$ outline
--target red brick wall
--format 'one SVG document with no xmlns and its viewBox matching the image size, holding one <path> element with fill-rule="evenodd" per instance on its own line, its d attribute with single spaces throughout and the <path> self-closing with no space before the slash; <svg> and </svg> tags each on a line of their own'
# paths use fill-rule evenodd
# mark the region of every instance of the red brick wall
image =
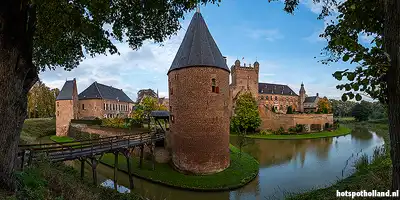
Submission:
<svg viewBox="0 0 400 200">
<path fill-rule="evenodd" d="M 171 123 L 169 137 L 171 141 L 172 160 L 177 169 L 183 171 L 198 174 L 208 174 L 221 171 L 228 167 L 230 163 L 229 152 L 229 118 L 230 114 L 229 91 L 229 72 L 221 69 L 208 67 L 189 67 L 183 69 L 171 71 L 168 75 L 169 83 L 169 100 L 171 116 L 174 120 Z M 212 93 L 212 78 L 216 79 L 217 86 L 220 88 L 218 93 Z"/>
<path fill-rule="evenodd" d="M 259 105 L 260 116 L 261 118 L 262 123 L 261 124 L 260 129 L 264 130 L 273 129 L 271 130 L 276 130 L 282 127 L 286 130 L 288 130 L 288 128 L 296 126 L 296 124 L 304 124 L 308 125 L 315 124 L 321 124 L 321 127 L 324 127 L 325 123 L 333 124 L 333 114 L 276 114 L 269 110 L 266 110 L 264 106 L 263 105 Z"/>
<path fill-rule="evenodd" d="M 59 100 L 55 102 L 56 104 L 56 135 L 59 136 L 67 136 L 69 128 L 70 120 L 74 118 L 74 113 L 73 108 L 74 104 L 72 103 L 75 101 L 71 100 Z"/>
<path fill-rule="evenodd" d="M 148 130 L 148 129 L 143 128 L 139 129 L 139 128 L 133 130 L 127 129 L 117 128 L 103 127 L 92 125 L 94 126 L 82 124 L 74 124 L 72 123 L 70 127 L 69 137 L 70 135 L 72 138 L 77 131 L 87 133 L 100 135 L 100 137 L 108 137 L 121 135 L 134 134 L 140 133 L 149 131 Z"/>
<path fill-rule="evenodd" d="M 88 100 L 79 100 L 79 116 L 80 118 L 89 117 L 93 117 L 104 118 L 104 114 L 108 114 L 107 115 L 111 114 L 115 117 L 118 113 L 118 116 L 124 117 L 127 117 L 131 111 L 133 104 L 125 102 L 119 102 L 115 100 L 92 99 L 91 99 L 86 99 Z M 104 104 L 115 105 L 114 107 L 110 106 L 109 105 L 108 110 L 104 110 Z M 120 110 L 120 105 L 123 106 L 127 106 L 127 110 L 125 110 L 122 106 Z M 83 110 L 83 106 L 84 104 L 84 108 Z"/>
</svg>

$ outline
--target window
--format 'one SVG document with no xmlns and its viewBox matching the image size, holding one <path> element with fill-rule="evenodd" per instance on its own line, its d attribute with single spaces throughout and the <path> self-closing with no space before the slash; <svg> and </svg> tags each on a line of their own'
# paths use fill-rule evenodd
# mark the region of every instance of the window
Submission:
<svg viewBox="0 0 400 200">
<path fill-rule="evenodd" d="M 266 96 L 266 100 L 268 100 L 268 96 Z"/>
<path fill-rule="evenodd" d="M 171 86 L 170 91 L 170 95 L 173 95 L 173 88 Z"/>
<path fill-rule="evenodd" d="M 171 122 L 174 123 L 174 115 L 171 115 L 170 118 L 171 118 Z"/>
<path fill-rule="evenodd" d="M 265 99 L 263 98 L 265 97 L 261 96 L 261 100 Z"/>
<path fill-rule="evenodd" d="M 85 110 L 84 104 L 82 104 L 82 110 Z"/>
<path fill-rule="evenodd" d="M 275 96 L 275 100 L 278 100 L 278 98 L 279 97 Z"/>
<path fill-rule="evenodd" d="M 57 111 L 57 116 L 59 116 L 59 111 Z"/>
<path fill-rule="evenodd" d="M 169 111 L 172 112 L 172 107 L 171 105 Z"/>
<path fill-rule="evenodd" d="M 106 110 L 106 104 L 104 102 L 103 106 L 104 104 L 104 110 Z"/>
<path fill-rule="evenodd" d="M 216 92 L 216 81 L 213 77 L 212 82 L 212 92 Z"/>
<path fill-rule="evenodd" d="M 59 102 L 57 102 L 57 107 L 59 107 Z"/>
</svg>

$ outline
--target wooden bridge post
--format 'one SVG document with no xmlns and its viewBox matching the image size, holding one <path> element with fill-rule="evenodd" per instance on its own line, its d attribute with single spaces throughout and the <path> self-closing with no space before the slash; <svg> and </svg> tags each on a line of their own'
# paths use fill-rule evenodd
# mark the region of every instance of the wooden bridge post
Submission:
<svg viewBox="0 0 400 200">
<path fill-rule="evenodd" d="M 114 189 L 117 190 L 117 180 L 118 166 L 118 162 L 119 152 L 117 151 L 115 152 L 114 153 L 114 158 L 115 156 L 114 165 Z"/>
<path fill-rule="evenodd" d="M 93 179 L 93 184 L 96 185 L 97 185 L 97 172 L 96 170 L 97 166 L 97 162 L 96 158 L 93 158 L 92 156 L 91 161 L 92 161 L 91 163 L 92 167 Z"/>
<path fill-rule="evenodd" d="M 144 146 L 144 144 L 141 144 L 140 147 L 140 154 L 139 167 L 142 168 L 143 160 Z"/>
<path fill-rule="evenodd" d="M 155 143 L 153 139 L 151 146 L 151 150 L 152 160 L 152 170 L 155 170 Z"/>
<path fill-rule="evenodd" d="M 81 179 L 82 181 L 84 177 L 84 173 L 85 159 L 83 158 L 80 159 L 81 165 Z"/>
<path fill-rule="evenodd" d="M 130 163 L 131 161 L 131 154 L 129 150 L 130 149 L 126 149 L 126 151 L 124 151 L 124 155 L 126 158 L 127 165 L 128 171 L 129 181 L 130 185 L 130 189 L 133 189 L 134 187 L 133 179 L 132 175 L 132 171 Z"/>
<path fill-rule="evenodd" d="M 24 161 L 25 155 L 25 150 L 22 151 L 21 162 L 21 170 L 22 172 L 24 167 L 24 163 L 25 159 Z"/>
</svg>

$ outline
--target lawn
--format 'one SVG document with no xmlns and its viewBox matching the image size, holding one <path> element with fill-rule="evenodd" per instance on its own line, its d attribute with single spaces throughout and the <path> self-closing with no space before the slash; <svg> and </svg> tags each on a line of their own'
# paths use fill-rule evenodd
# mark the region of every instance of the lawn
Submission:
<svg viewBox="0 0 400 200">
<path fill-rule="evenodd" d="M 142 169 L 138 168 L 139 158 L 133 158 L 131 164 L 133 174 L 138 177 L 154 182 L 170 186 L 192 190 L 209 191 L 227 190 L 241 187 L 253 180 L 258 175 L 259 164 L 255 159 L 246 153 L 242 153 L 241 158 L 239 155 L 239 150 L 235 147 L 231 145 L 230 147 L 231 151 L 231 163 L 229 167 L 223 171 L 212 175 L 185 175 L 176 171 L 168 164 L 162 164 L 156 163 L 155 168 L 155 172 L 151 170 L 151 161 L 145 161 Z M 114 163 L 114 154 L 105 154 L 102 159 L 101 162 L 112 167 Z M 119 169 L 127 173 L 127 166 L 125 157 L 119 154 Z"/>
<path fill-rule="evenodd" d="M 290 139 L 288 140 L 299 139 L 313 139 L 318 138 L 335 137 L 349 134 L 351 131 L 351 129 L 347 127 L 342 126 L 337 129 L 333 131 L 324 131 L 315 133 L 311 133 L 294 135 L 276 135 L 272 134 L 264 135 L 258 134 L 248 135 L 245 137 L 251 138 L 262 139 L 281 140 L 285 140 Z"/>
<path fill-rule="evenodd" d="M 58 143 L 70 142 L 74 141 L 74 138 L 73 138 L 66 136 L 58 136 L 54 135 L 50 137 L 51 140 Z"/>
</svg>

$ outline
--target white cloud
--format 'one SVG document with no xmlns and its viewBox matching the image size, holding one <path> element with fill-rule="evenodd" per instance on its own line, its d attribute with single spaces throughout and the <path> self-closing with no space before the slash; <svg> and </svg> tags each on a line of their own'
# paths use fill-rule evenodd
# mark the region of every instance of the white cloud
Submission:
<svg viewBox="0 0 400 200">
<path fill-rule="evenodd" d="M 283 39 L 284 37 L 282 33 L 277 29 L 245 29 L 246 31 L 246 35 L 253 39 L 261 39 L 269 41 L 271 41 L 271 42 L 276 40 Z"/>
<path fill-rule="evenodd" d="M 151 88 L 155 90 L 159 89 L 161 96 L 167 96 L 167 72 L 183 39 L 186 29 L 180 29 L 178 33 L 167 40 L 161 46 L 150 41 L 145 41 L 142 47 L 136 51 L 132 50 L 127 43 L 115 43 L 121 55 L 100 55 L 93 58 L 87 58 L 75 69 L 71 71 L 65 71 L 59 67 L 53 71 L 48 71 L 42 72 L 39 76 L 44 83 L 50 87 L 61 89 L 66 79 L 70 80 L 76 78 L 79 92 L 83 91 L 92 83 L 96 81 L 100 83 L 123 89 L 124 92 L 134 100 L 138 90 L 145 88 Z M 186 28 L 190 21 L 189 17 L 182 23 L 182 27 Z"/>
</svg>

